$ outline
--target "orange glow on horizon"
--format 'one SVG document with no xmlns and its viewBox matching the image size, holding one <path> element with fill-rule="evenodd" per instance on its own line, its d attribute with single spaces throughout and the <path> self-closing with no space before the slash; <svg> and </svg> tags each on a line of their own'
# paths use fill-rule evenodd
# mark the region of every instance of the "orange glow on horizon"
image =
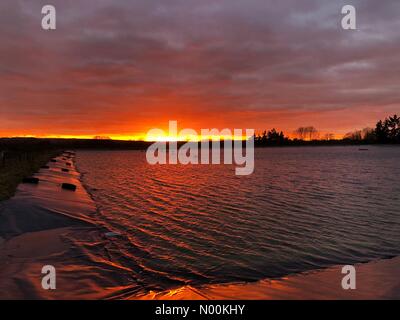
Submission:
<svg viewBox="0 0 400 320">
<path fill-rule="evenodd" d="M 170 135 L 148 135 L 144 134 L 138 135 L 118 135 L 113 134 L 109 135 L 99 135 L 95 136 L 91 135 L 14 135 L 2 138 L 31 138 L 58 139 L 78 139 L 101 140 L 131 141 L 161 142 L 186 142 L 197 142 L 207 140 L 211 141 L 234 140 L 245 140 L 246 136 L 209 135 L 205 136 L 197 135 L 199 136 L 185 135 L 172 136 Z"/>
<path fill-rule="evenodd" d="M 175 136 L 167 135 L 146 135 L 145 140 L 144 138 L 145 141 L 170 142 L 178 141 L 183 142 L 185 141 L 190 142 L 196 142 L 208 140 L 209 141 L 235 140 L 246 140 L 246 136 L 222 135 L 204 135 L 206 136 L 198 135 L 179 135 Z"/>
<path fill-rule="evenodd" d="M 228 135 L 207 135 L 203 136 L 199 134 L 198 136 L 190 135 L 171 135 L 167 133 L 154 135 L 144 133 L 140 134 L 113 134 L 85 135 L 58 134 L 40 135 L 27 135 L 25 134 L 5 136 L 1 138 L 36 138 L 59 139 L 71 139 L 108 140 L 106 139 L 121 141 L 143 141 L 150 142 L 154 141 L 161 142 L 172 142 L 177 141 L 182 142 L 187 141 L 198 142 L 204 140 L 214 141 L 229 140 L 247 140 L 245 135 L 240 136 Z M 341 140 L 346 134 L 336 133 L 329 133 L 332 135 L 329 140 Z M 324 132 L 320 132 L 319 137 L 315 140 L 325 140 L 325 138 L 328 133 Z M 297 138 L 295 133 L 290 133 L 286 134 L 284 131 L 285 137 L 292 139 Z M 263 133 L 258 131 L 254 134 L 258 135 Z"/>
</svg>

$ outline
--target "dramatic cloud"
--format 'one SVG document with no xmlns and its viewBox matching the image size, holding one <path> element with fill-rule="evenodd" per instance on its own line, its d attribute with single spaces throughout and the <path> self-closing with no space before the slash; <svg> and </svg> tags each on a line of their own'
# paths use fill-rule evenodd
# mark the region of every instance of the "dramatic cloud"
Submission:
<svg viewBox="0 0 400 320">
<path fill-rule="evenodd" d="M 167 120 L 178 120 L 180 126 L 199 128 L 218 127 L 263 129 L 274 126 L 288 132 L 302 125 L 313 125 L 324 131 L 343 133 L 353 129 L 373 125 L 376 120 L 388 114 L 400 111 L 400 18 L 400 2 L 396 0 L 379 1 L 371 0 L 351 1 L 357 10 L 357 31 L 343 30 L 340 25 L 342 1 L 320 0 L 285 0 L 279 1 L 253 0 L 197 0 L 71 1 L 57 0 L 49 1 L 57 8 L 57 31 L 41 30 L 41 1 L 3 0 L 0 5 L 0 135 L 139 135 L 153 127 L 167 127 Z"/>
</svg>

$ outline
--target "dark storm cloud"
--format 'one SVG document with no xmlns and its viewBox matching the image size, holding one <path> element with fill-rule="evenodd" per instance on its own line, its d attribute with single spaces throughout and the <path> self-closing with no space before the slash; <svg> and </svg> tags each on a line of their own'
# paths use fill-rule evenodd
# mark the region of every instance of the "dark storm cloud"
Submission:
<svg viewBox="0 0 400 320">
<path fill-rule="evenodd" d="M 345 130 L 349 127 L 367 124 L 376 117 L 398 110 L 400 98 L 399 55 L 400 40 L 399 27 L 400 2 L 395 0 L 382 2 L 371 0 L 351 1 L 357 9 L 358 31 L 345 31 L 340 28 L 340 9 L 347 2 L 339 1 L 286 0 L 282 1 L 249 0 L 201 1 L 182 0 L 166 1 L 51 1 L 57 9 L 57 31 L 44 31 L 40 29 L 40 12 L 43 2 L 5 0 L 0 5 L 0 48 L 0 106 L 2 131 L 26 132 L 28 122 L 34 132 L 77 134 L 102 132 L 139 131 L 146 129 L 154 117 L 173 119 L 182 116 L 204 127 L 222 125 L 262 128 L 270 123 L 288 129 L 314 119 L 321 128 Z M 345 120 L 339 118 L 341 114 L 347 114 Z M 336 121 L 336 128 L 328 125 Z"/>
</svg>

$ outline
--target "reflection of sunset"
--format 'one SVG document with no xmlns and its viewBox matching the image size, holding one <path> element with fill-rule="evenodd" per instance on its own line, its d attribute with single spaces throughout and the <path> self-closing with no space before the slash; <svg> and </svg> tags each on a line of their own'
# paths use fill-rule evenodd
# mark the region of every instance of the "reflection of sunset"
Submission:
<svg viewBox="0 0 400 320">
<path fill-rule="evenodd" d="M 398 257 L 393 259 L 358 265 L 358 277 L 360 278 L 358 290 L 343 290 L 339 284 L 342 279 L 340 266 L 331 267 L 327 269 L 287 276 L 275 280 L 271 279 L 267 279 L 251 283 L 238 283 L 209 285 L 198 288 L 189 285 L 178 288 L 160 292 L 151 291 L 147 294 L 137 297 L 131 298 L 145 300 L 233 300 L 237 299 L 252 300 L 271 300 L 287 299 L 291 300 L 314 299 L 324 300 L 337 299 L 369 299 L 384 298 L 389 288 L 395 291 L 396 281 L 393 281 L 397 275 L 398 265 L 400 258 Z"/>
</svg>

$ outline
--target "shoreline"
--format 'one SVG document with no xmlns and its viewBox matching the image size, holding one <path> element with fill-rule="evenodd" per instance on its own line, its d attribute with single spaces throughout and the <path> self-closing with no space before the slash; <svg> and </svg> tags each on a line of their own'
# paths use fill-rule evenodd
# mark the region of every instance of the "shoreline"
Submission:
<svg viewBox="0 0 400 320">
<path fill-rule="evenodd" d="M 341 286 L 342 279 L 345 275 L 341 273 L 342 265 L 337 265 L 323 269 L 294 274 L 276 279 L 266 279 L 249 283 L 234 283 L 207 285 L 199 287 L 185 286 L 176 289 L 159 292 L 150 292 L 139 297 L 131 297 L 131 299 L 146 300 L 258 300 L 371 300 L 379 299 L 400 300 L 400 281 L 398 274 L 400 267 L 400 256 L 391 258 L 374 260 L 366 263 L 355 264 L 356 272 L 356 290 L 344 290 Z"/>
<path fill-rule="evenodd" d="M 78 138 L 74 139 L 70 138 L 0 138 L 0 146 L 2 143 L 5 147 L 8 145 L 13 145 L 38 144 L 43 143 L 59 150 L 71 149 L 78 150 L 141 150 L 145 150 L 156 141 L 133 140 L 91 139 L 82 139 Z M 400 142 L 381 142 L 365 140 L 350 140 L 346 139 L 340 140 L 298 140 L 293 139 L 283 142 L 285 143 L 278 143 L 271 141 L 267 143 L 263 143 L 259 141 L 255 141 L 255 148 L 298 147 L 312 147 L 349 146 L 357 147 L 372 146 L 400 146 Z M 185 144 L 187 140 L 178 141 L 178 146 Z M 224 139 L 219 141 L 223 143 Z"/>
<path fill-rule="evenodd" d="M 2 202 L 0 210 L 0 276 L 2 280 L 0 284 L 0 299 L 71 299 L 81 297 L 100 297 L 99 292 L 94 291 L 83 295 L 82 291 L 88 290 L 90 286 L 82 284 L 82 289 L 70 294 L 69 289 L 77 289 L 75 284 L 71 287 L 68 277 L 58 276 L 57 282 L 66 287 L 67 291 L 47 290 L 41 288 L 42 275 L 41 270 L 44 265 L 54 265 L 58 274 L 73 266 L 77 261 L 71 241 L 83 234 L 87 238 L 88 234 L 98 237 L 100 232 L 89 216 L 96 214 L 93 203 L 78 180 L 79 174 L 75 169 L 73 157 L 64 154 L 54 158 L 56 162 L 48 162 L 48 168 L 43 167 L 33 176 L 40 179 L 38 185 L 23 183 L 19 184 L 14 197 Z M 76 191 L 64 190 L 60 187 L 62 183 L 70 183 L 77 187 Z"/>
</svg>

